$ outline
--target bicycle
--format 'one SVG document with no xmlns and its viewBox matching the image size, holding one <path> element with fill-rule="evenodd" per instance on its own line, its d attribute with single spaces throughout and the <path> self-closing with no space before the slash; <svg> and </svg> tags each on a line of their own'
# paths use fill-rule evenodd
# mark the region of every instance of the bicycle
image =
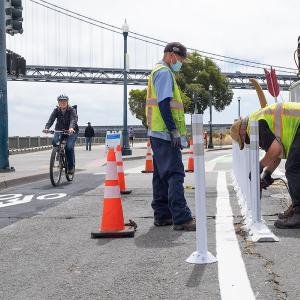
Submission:
<svg viewBox="0 0 300 300">
<path fill-rule="evenodd" d="M 74 155 L 74 160 L 73 164 L 74 168 L 74 172 L 71 174 L 68 173 L 67 160 L 66 154 L 65 151 L 66 142 L 66 138 L 70 135 L 68 131 L 66 130 L 61 131 L 52 130 L 47 132 L 51 134 L 57 133 L 61 133 L 60 135 L 58 145 L 53 148 L 50 159 L 50 179 L 53 186 L 57 186 L 60 184 L 62 172 L 63 172 L 63 168 L 65 171 L 65 175 L 68 182 L 69 182 L 73 181 L 74 177 L 75 169 L 75 152 Z"/>
</svg>

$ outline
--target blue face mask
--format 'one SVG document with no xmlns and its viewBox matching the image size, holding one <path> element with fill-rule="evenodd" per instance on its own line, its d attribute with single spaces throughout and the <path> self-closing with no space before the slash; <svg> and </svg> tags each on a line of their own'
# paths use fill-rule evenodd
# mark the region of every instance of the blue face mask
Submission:
<svg viewBox="0 0 300 300">
<path fill-rule="evenodd" d="M 182 62 L 181 62 L 177 60 L 175 64 L 171 64 L 170 66 L 173 71 L 175 72 L 179 72 L 182 66 Z"/>
</svg>

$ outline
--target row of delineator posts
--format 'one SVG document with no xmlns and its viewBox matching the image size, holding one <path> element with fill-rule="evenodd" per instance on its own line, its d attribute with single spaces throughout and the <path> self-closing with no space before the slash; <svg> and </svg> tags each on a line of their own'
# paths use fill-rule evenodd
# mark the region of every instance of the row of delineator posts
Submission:
<svg viewBox="0 0 300 300">
<path fill-rule="evenodd" d="M 248 234 L 248 238 L 254 242 L 277 241 L 279 240 L 269 229 L 262 218 L 261 209 L 260 173 L 259 172 L 259 138 L 258 121 L 252 121 L 250 124 L 250 145 L 245 144 L 245 148 L 242 150 L 239 149 L 239 145 L 233 141 L 232 150 L 233 154 L 233 172 L 232 174 L 234 187 L 238 198 L 244 220 L 244 229 Z"/>
</svg>

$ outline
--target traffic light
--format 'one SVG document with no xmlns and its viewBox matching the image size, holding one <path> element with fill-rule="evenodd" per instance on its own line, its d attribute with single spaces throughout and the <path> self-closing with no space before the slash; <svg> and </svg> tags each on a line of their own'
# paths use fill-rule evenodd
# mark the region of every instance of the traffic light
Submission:
<svg viewBox="0 0 300 300">
<path fill-rule="evenodd" d="M 26 61 L 23 57 L 18 54 L 14 53 L 13 51 L 7 50 L 6 50 L 7 70 L 7 74 L 13 76 L 17 77 L 26 75 Z"/>
<path fill-rule="evenodd" d="M 23 21 L 22 14 L 23 7 L 22 6 L 22 0 L 5 0 L 5 4 L 6 22 L 6 32 L 12 35 L 13 35 L 17 33 L 23 34 L 22 21 Z"/>
</svg>

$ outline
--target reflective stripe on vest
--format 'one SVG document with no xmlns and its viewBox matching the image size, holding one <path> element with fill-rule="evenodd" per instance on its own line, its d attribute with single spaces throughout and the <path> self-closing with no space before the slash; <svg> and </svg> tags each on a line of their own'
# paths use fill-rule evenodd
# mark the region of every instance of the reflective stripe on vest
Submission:
<svg viewBox="0 0 300 300">
<path fill-rule="evenodd" d="M 174 100 L 176 99 L 172 99 L 170 102 L 170 107 L 174 109 L 180 110 L 184 110 L 183 102 L 182 104 L 181 102 Z M 147 105 L 150 106 L 158 106 L 157 100 L 155 99 L 147 99 Z"/>
<path fill-rule="evenodd" d="M 273 133 L 277 139 L 277 140 L 281 142 L 284 147 L 285 152 L 286 150 L 285 156 L 287 156 L 291 145 L 293 141 L 294 136 L 290 137 L 290 130 L 295 134 L 297 129 L 300 124 L 300 104 L 298 103 L 284 102 L 286 103 L 279 103 L 271 105 L 257 112 L 250 115 L 250 121 L 254 119 L 258 120 L 263 118 L 269 125 L 270 129 Z M 249 126 L 247 129 L 249 135 Z M 293 128 L 286 128 L 291 127 Z"/>
</svg>

